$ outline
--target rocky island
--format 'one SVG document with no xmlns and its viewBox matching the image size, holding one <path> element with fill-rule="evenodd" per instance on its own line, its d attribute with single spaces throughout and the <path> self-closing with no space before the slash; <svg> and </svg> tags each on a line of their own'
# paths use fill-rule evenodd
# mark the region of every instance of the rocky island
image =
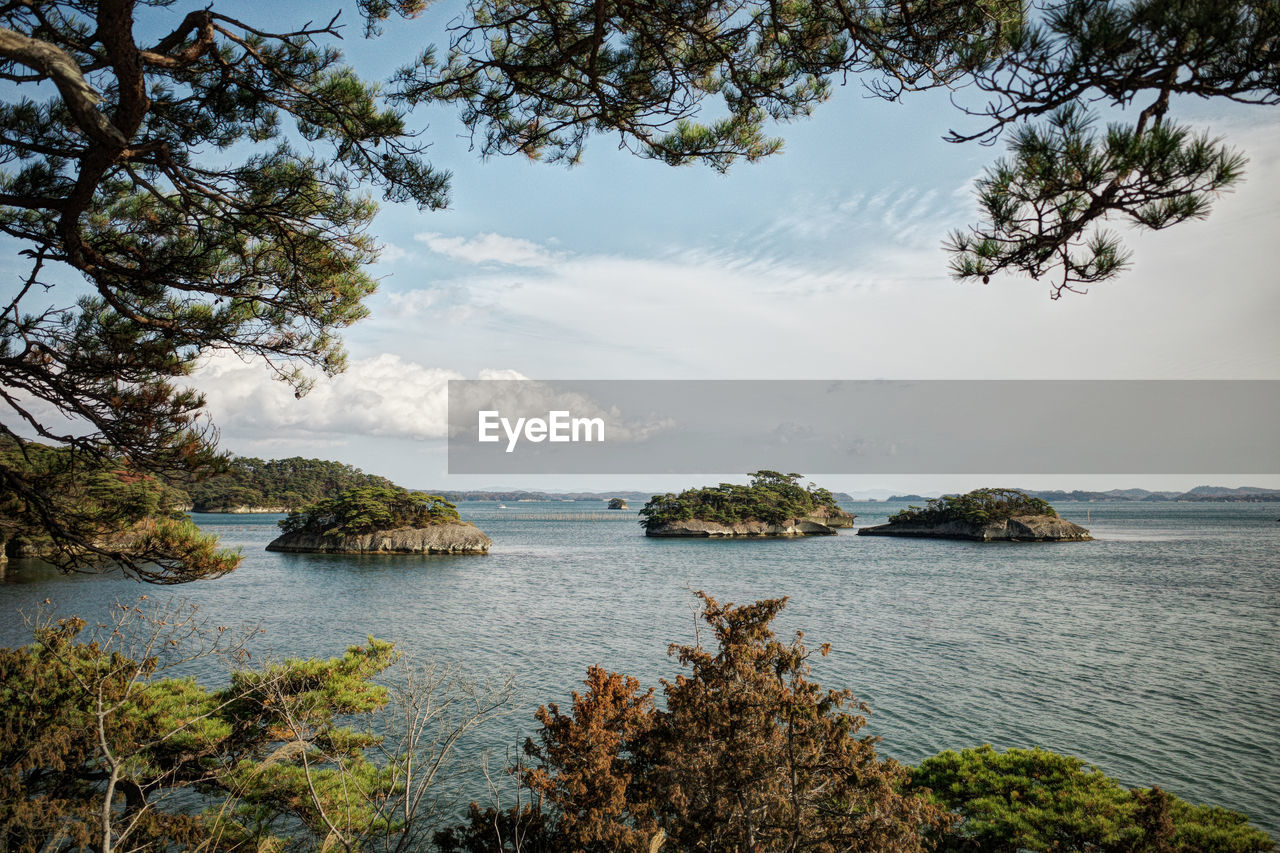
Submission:
<svg viewBox="0 0 1280 853">
<path fill-rule="evenodd" d="M 888 523 L 859 529 L 857 535 L 872 535 L 959 539 L 984 542 L 1005 541 L 1087 541 L 1093 539 L 1087 529 L 1061 518 L 1048 502 L 1013 489 L 979 489 L 963 495 L 954 495 L 928 500 L 924 507 L 912 506 L 889 517 Z"/>
<path fill-rule="evenodd" d="M 491 544 L 490 538 L 472 524 L 461 521 L 455 506 L 438 496 L 413 493 L 397 487 L 370 486 L 353 488 L 294 512 L 279 522 L 283 534 L 266 546 L 266 550 L 282 552 L 359 554 L 486 554 Z"/>
<path fill-rule="evenodd" d="M 626 500 L 622 498 L 614 498 L 608 501 L 608 509 L 613 510 L 627 510 L 629 507 Z"/>
<path fill-rule="evenodd" d="M 806 488 L 799 484 L 800 475 L 766 471 L 752 473 L 750 486 L 723 483 L 718 486 L 686 490 L 677 495 L 671 493 L 653 497 L 640 512 L 646 535 L 653 537 L 748 538 L 835 535 L 838 528 L 852 528 L 855 516 L 839 508 L 829 491 L 811 484 Z"/>
</svg>

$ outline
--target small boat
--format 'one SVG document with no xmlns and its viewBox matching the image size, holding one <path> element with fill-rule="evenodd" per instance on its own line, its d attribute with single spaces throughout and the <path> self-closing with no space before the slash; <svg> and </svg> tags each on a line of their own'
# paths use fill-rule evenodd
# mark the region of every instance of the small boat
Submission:
<svg viewBox="0 0 1280 853">
<path fill-rule="evenodd" d="M 505 504 L 500 503 L 497 507 L 499 509 L 505 509 L 507 508 Z"/>
</svg>

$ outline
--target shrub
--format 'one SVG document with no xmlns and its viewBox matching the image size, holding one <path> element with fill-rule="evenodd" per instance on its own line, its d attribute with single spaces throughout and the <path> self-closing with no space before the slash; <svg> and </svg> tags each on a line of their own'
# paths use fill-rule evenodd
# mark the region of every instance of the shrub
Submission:
<svg viewBox="0 0 1280 853">
<path fill-rule="evenodd" d="M 299 511 L 292 512 L 278 523 L 285 533 L 305 531 L 322 534 L 351 535 L 401 527 L 420 527 L 459 521 L 455 505 L 438 496 L 415 493 L 396 487 L 367 486 L 348 489 L 331 498 L 316 502 Z"/>
<path fill-rule="evenodd" d="M 678 494 L 654 495 L 640 512 L 640 523 L 647 529 L 653 529 L 669 523 L 693 519 L 729 524 L 747 521 L 759 521 L 776 524 L 794 518 L 810 515 L 822 508 L 838 512 L 836 501 L 829 491 L 811 484 L 806 488 L 799 484 L 800 474 L 783 474 L 774 471 L 762 470 L 751 474 L 751 485 L 722 483 L 715 487 L 686 490 Z"/>
<path fill-rule="evenodd" d="M 962 495 L 950 495 L 928 500 L 925 507 L 911 506 L 890 516 L 889 522 L 936 523 L 959 521 L 978 524 L 1007 519 L 1011 517 L 1025 515 L 1047 515 L 1056 517 L 1057 513 L 1049 503 L 1014 489 L 985 488 L 972 491 Z"/>
<path fill-rule="evenodd" d="M 934 799 L 961 818 L 940 840 L 940 853 L 1026 850 L 1053 853 L 1253 853 L 1275 850 L 1269 836 L 1249 825 L 1246 816 L 1222 808 L 1192 805 L 1158 788 L 1130 790 L 1078 758 L 1039 749 L 1010 749 L 1002 753 L 986 745 L 957 752 L 949 750 L 923 761 L 911 779 L 914 790 L 930 790 Z"/>
</svg>

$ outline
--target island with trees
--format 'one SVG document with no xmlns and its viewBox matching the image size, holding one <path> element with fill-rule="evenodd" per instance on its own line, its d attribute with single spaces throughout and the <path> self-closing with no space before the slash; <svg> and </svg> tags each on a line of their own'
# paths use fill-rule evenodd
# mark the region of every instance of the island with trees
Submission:
<svg viewBox="0 0 1280 853">
<path fill-rule="evenodd" d="M 239 560 L 238 554 L 222 550 L 186 516 L 187 495 L 156 476 L 143 472 L 123 457 L 87 457 L 66 446 L 51 446 L 0 434 L 0 466 L 21 472 L 21 478 L 0 481 L 0 574 L 9 558 L 37 558 L 63 570 L 118 566 L 139 580 L 166 583 L 185 578 L 184 567 L 197 562 L 206 570 L 203 576 L 214 577 L 232 570 Z M 71 528 L 81 533 L 75 537 L 62 535 Z M 44 495 L 55 496 L 51 506 Z"/>
<path fill-rule="evenodd" d="M 801 474 L 783 474 L 775 471 L 761 470 L 751 474 L 751 485 L 722 483 L 717 486 L 686 490 L 678 494 L 654 495 L 639 512 L 647 536 L 657 537 L 741 538 L 834 535 L 838 528 L 852 528 L 855 516 L 839 508 L 830 491 L 810 483 L 807 488 L 799 484 Z"/>
<path fill-rule="evenodd" d="M 890 516 L 887 524 L 860 528 L 857 535 L 875 535 L 959 539 L 987 542 L 996 541 L 1086 541 L 1092 539 L 1087 529 L 1061 518 L 1048 502 L 1014 489 L 982 488 L 960 495 L 950 495 L 928 500 L 924 507 L 912 506 Z"/>
<path fill-rule="evenodd" d="M 177 484 L 189 495 L 192 511 L 220 513 L 285 512 L 301 508 L 350 488 L 372 486 L 397 488 L 388 478 L 366 473 L 350 465 L 334 461 L 299 457 L 265 460 L 253 457 L 234 457 L 227 464 L 224 472 L 202 480 Z"/>
<path fill-rule="evenodd" d="M 1008 151 L 977 179 L 980 219 L 947 238 L 953 276 L 970 281 L 1017 273 L 1048 282 L 1055 297 L 1116 277 L 1130 262 L 1114 224 L 1157 230 L 1208 215 L 1217 196 L 1240 182 L 1246 157 L 1227 142 L 1176 120 L 1188 97 L 1275 106 L 1274 48 L 1280 29 L 1270 3 L 1226 0 L 1206 14 L 1181 4 L 1048 2 L 1041 8 L 1018 2 L 858 5 L 747 3 L 730 15 L 718 4 L 472 4 L 454 28 L 437 32 L 448 49 L 412 51 L 383 82 L 343 58 L 343 22 L 261 4 L 240 19 L 220 0 L 178 16 L 165 3 L 51 1 L 0 6 L 0 50 L 6 81 L 0 152 L 11 166 L 0 201 L 0 227 L 25 265 L 0 314 L 0 385 L 23 392 L 3 395 L 6 422 L 101 461 L 120 455 L 142 473 L 205 472 L 219 461 L 216 427 L 202 416 L 206 400 L 181 380 L 217 350 L 267 362 L 301 397 L 320 375 L 344 370 L 343 330 L 367 315 L 379 246 L 374 195 L 429 211 L 448 205 L 451 171 L 427 160 L 424 111 L 451 104 L 483 153 L 577 163 L 591 137 L 616 133 L 626 149 L 671 165 L 703 163 L 718 170 L 775 155 L 784 144 L 771 130 L 810 113 L 845 79 L 858 79 L 873 93 L 892 100 L 923 88 L 951 88 L 965 122 L 946 137 L 954 142 L 1008 140 Z M 56 542 L 85 548 L 98 531 L 59 519 L 60 494 L 0 459 L 0 478 L 22 492 Z M 421 0 L 352 3 L 367 38 L 410 25 L 429 5 Z M 204 547 L 157 579 L 179 582 L 222 573 L 227 553 Z M 145 540 L 151 551 L 121 551 L 127 572 L 154 556 L 187 548 L 184 536 Z"/>
<path fill-rule="evenodd" d="M 437 496 L 411 492 L 397 487 L 367 486 L 350 489 L 291 513 L 278 523 L 283 533 L 266 546 L 267 551 L 314 553 L 371 554 L 487 554 L 491 543 L 489 538 L 471 523 L 462 521 L 454 505 Z"/>
</svg>

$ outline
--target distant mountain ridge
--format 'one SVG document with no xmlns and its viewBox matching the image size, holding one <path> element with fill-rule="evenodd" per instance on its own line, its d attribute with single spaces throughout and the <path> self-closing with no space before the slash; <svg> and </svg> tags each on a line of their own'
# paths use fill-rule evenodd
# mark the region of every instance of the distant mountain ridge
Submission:
<svg viewBox="0 0 1280 853">
<path fill-rule="evenodd" d="M 1251 487 L 1232 488 L 1213 486 L 1198 486 L 1183 493 L 1164 491 L 1154 492 L 1143 489 L 1110 490 L 1103 492 L 1075 491 L 1046 491 L 1029 493 L 1046 500 L 1089 501 L 1109 501 L 1119 500 L 1153 502 L 1267 502 L 1280 501 L 1280 490 Z"/>
<path fill-rule="evenodd" d="M 1280 501 L 1280 490 L 1251 487 L 1234 488 L 1214 486 L 1198 486 L 1185 492 L 1167 491 L 1153 491 L 1137 488 L 1100 491 L 1074 490 L 1024 490 L 1028 495 L 1052 502 L 1057 501 L 1092 502 L 1103 501 L 1184 502 L 1267 502 Z M 928 499 L 915 494 L 889 497 L 886 502 L 899 503 L 917 502 Z"/>
<path fill-rule="evenodd" d="M 252 510 L 275 511 L 297 508 L 355 486 L 392 486 L 392 481 L 339 462 L 297 457 L 267 460 L 250 457 L 233 457 L 225 474 L 199 482 L 172 481 L 168 484 L 186 492 L 195 511 L 228 512 Z M 1255 487 L 1228 487 L 1201 485 L 1184 492 L 1150 490 L 1135 488 L 1100 491 L 1024 490 L 1027 494 L 1049 501 L 1182 501 L 1205 502 L 1280 502 L 1280 490 Z M 605 502 L 615 498 L 643 503 L 653 496 L 653 491 L 628 490 L 594 491 L 553 491 L 520 489 L 428 490 L 412 489 L 439 495 L 451 502 L 480 501 L 564 501 Z M 854 494 L 834 492 L 837 502 L 849 503 L 880 498 L 888 502 L 921 504 L 929 498 L 918 494 L 896 495 L 880 488 Z"/>
</svg>

